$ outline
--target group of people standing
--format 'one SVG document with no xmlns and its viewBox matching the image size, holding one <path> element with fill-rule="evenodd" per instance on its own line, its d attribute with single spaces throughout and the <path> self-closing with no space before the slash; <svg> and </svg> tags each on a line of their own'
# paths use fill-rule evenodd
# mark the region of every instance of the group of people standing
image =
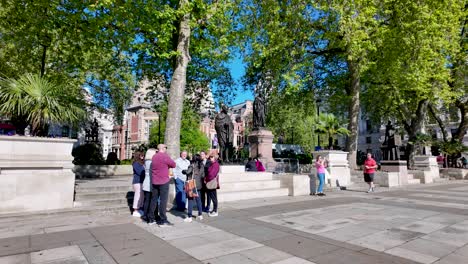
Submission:
<svg viewBox="0 0 468 264">
<path fill-rule="evenodd" d="M 158 224 L 161 227 L 173 226 L 168 220 L 166 215 L 169 193 L 170 178 L 174 176 L 176 200 L 174 210 L 185 211 L 188 207 L 188 213 L 185 222 L 192 222 L 193 202 L 195 202 L 198 209 L 198 221 L 203 219 L 202 212 L 207 212 L 211 216 L 218 216 L 217 188 L 219 190 L 219 164 L 215 155 L 211 155 L 207 158 L 206 152 L 203 151 L 195 155 L 191 161 L 188 159 L 186 151 L 181 152 L 180 157 L 174 161 L 166 152 L 166 146 L 163 144 L 159 144 L 157 149 L 148 149 L 145 155 L 142 151 L 134 153 L 133 170 L 133 179 L 132 183 L 134 191 L 133 210 L 132 216 L 140 217 L 150 225 Z M 210 211 L 211 201 L 214 209 Z"/>
</svg>

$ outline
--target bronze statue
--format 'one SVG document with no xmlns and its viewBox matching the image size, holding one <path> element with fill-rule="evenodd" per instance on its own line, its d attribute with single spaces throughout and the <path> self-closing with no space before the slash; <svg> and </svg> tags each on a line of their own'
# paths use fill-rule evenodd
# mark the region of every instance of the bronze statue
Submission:
<svg viewBox="0 0 468 264">
<path fill-rule="evenodd" d="M 220 152 L 220 160 L 224 162 L 229 162 L 229 154 L 233 146 L 233 134 L 234 126 L 230 116 L 228 114 L 228 109 L 226 105 L 223 105 L 220 112 L 216 115 L 215 120 L 215 128 L 217 135 Z"/>
<path fill-rule="evenodd" d="M 383 144 L 382 143 L 383 160 L 399 160 L 400 158 L 399 152 L 399 148 L 396 144 L 395 135 L 395 130 L 393 126 L 389 120 L 386 126 L 385 135 L 385 136 Z"/>
<path fill-rule="evenodd" d="M 263 94 L 259 93 L 256 97 L 254 101 L 253 110 L 253 129 L 257 129 L 265 127 L 266 120 L 265 119 L 266 113 L 265 100 Z"/>
</svg>

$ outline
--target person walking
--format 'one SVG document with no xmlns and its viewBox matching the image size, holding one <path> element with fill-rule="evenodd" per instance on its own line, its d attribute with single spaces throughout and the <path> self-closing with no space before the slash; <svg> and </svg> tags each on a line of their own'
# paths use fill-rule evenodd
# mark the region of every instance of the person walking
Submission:
<svg viewBox="0 0 468 264">
<path fill-rule="evenodd" d="M 133 175 L 132 184 L 134 192 L 133 203 L 133 211 L 132 215 L 136 217 L 140 217 L 143 215 L 143 211 L 141 210 L 143 202 L 143 192 L 141 188 L 141 184 L 143 183 L 145 177 L 144 156 L 143 152 L 138 151 L 134 153 L 132 166 L 133 168 Z"/>
<path fill-rule="evenodd" d="M 219 175 L 220 166 L 218 162 L 216 157 L 214 155 L 210 155 L 209 160 L 210 158 L 210 165 L 208 168 L 208 172 L 204 179 L 206 186 L 207 190 L 208 202 L 208 206 L 212 200 L 213 204 L 213 209 L 210 213 L 209 211 L 209 216 L 212 217 L 218 216 L 218 210 L 217 189 L 221 188 L 220 187 L 219 184 L 219 180 L 218 173 Z"/>
<path fill-rule="evenodd" d="M 317 176 L 319 180 L 319 185 L 315 194 L 319 196 L 325 196 L 324 192 L 323 194 L 323 189 L 325 180 L 326 166 L 326 160 L 320 155 L 318 155 L 316 159 L 315 165 L 317 173 Z"/>
<path fill-rule="evenodd" d="M 159 221 L 157 224 L 161 227 L 167 227 L 172 225 L 167 219 L 166 212 L 168 199 L 169 189 L 169 168 L 175 168 L 176 164 L 170 157 L 166 152 L 166 146 L 163 144 L 158 144 L 158 152 L 152 157 L 152 161 L 151 165 L 152 169 L 152 194 L 149 215 L 149 225 L 153 225 L 156 224 L 155 219 L 155 213 L 156 207 L 158 207 L 159 215 Z M 158 198 L 159 200 L 159 207 L 158 204 Z"/>
<path fill-rule="evenodd" d="M 183 173 L 186 174 L 187 179 L 186 186 L 187 186 L 186 190 L 188 191 L 187 195 L 188 205 L 188 211 L 187 218 L 184 219 L 184 222 L 188 222 L 188 223 L 192 222 L 193 201 L 194 203 L 194 200 L 197 206 L 198 213 L 197 220 L 203 220 L 202 211 L 202 205 L 200 196 L 202 185 L 202 180 L 204 177 L 204 167 L 200 155 L 196 154 L 187 170 L 184 170 Z"/>
<path fill-rule="evenodd" d="M 151 196 L 151 183 L 152 169 L 151 171 L 152 157 L 156 154 L 157 150 L 153 148 L 149 148 L 151 149 L 148 149 L 145 155 L 145 176 L 144 180 L 142 184 L 142 189 L 144 194 L 143 211 L 144 213 L 143 220 L 148 222 L 149 221 L 148 217 L 150 208 Z"/>
<path fill-rule="evenodd" d="M 371 153 L 367 153 L 367 157 L 364 163 L 364 179 L 367 184 L 368 182 L 369 188 L 370 189 L 366 192 L 368 193 L 373 192 L 375 187 L 373 182 L 374 180 L 375 169 L 378 167 L 376 161 L 372 158 L 372 154 Z"/>
<path fill-rule="evenodd" d="M 208 169 L 211 163 L 211 162 L 208 158 L 205 151 L 201 151 L 200 153 L 200 157 L 202 161 L 202 163 L 204 167 L 204 172 L 202 182 L 202 186 L 200 194 L 201 194 L 202 210 L 204 212 L 209 213 L 210 203 L 210 201 L 207 196 L 207 191 L 205 183 L 204 178 L 208 173 Z"/>
</svg>

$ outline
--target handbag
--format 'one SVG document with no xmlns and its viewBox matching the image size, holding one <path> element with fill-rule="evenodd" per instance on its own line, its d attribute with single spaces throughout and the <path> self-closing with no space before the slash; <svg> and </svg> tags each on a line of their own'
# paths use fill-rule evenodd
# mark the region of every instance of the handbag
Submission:
<svg viewBox="0 0 468 264">
<path fill-rule="evenodd" d="M 198 195 L 196 183 L 194 179 L 190 179 L 192 180 L 187 180 L 185 183 L 185 191 L 188 197 L 192 198 L 197 197 L 198 197 Z"/>
<path fill-rule="evenodd" d="M 206 188 L 210 190 L 217 189 L 218 185 L 217 178 L 218 180 L 218 174 L 214 179 L 206 183 Z"/>
</svg>

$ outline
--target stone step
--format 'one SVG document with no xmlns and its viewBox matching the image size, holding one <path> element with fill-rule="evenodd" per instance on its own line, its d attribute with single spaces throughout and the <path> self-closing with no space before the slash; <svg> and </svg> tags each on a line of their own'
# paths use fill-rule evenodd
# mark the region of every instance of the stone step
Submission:
<svg viewBox="0 0 468 264">
<path fill-rule="evenodd" d="M 408 182 L 409 185 L 416 184 L 420 184 L 420 179 L 410 179 L 409 177 Z"/>
<path fill-rule="evenodd" d="M 76 201 L 74 203 L 74 207 L 87 207 L 98 206 L 123 205 L 127 206 L 129 202 L 133 199 L 133 197 L 129 197 L 132 199 L 128 199 L 124 197 L 125 198 L 119 198 L 99 199 L 86 200 Z"/>
<path fill-rule="evenodd" d="M 450 179 L 448 178 L 433 178 L 433 182 L 436 183 L 441 183 L 450 181 Z"/>
<path fill-rule="evenodd" d="M 218 201 L 221 202 L 225 202 L 243 200 L 258 198 L 278 197 L 283 196 L 288 196 L 289 192 L 290 191 L 286 188 L 276 188 L 272 189 L 268 189 L 248 191 L 244 191 L 224 192 L 222 189 L 218 190 Z"/>
<path fill-rule="evenodd" d="M 220 166 L 220 173 L 240 173 L 245 172 L 245 166 L 239 165 L 222 165 L 224 166 Z"/>
<path fill-rule="evenodd" d="M 276 188 L 280 188 L 280 180 L 254 180 L 250 181 L 244 181 L 230 182 L 220 183 L 221 187 L 224 191 L 235 191 L 252 190 L 271 189 Z"/>
<path fill-rule="evenodd" d="M 32 220 L 36 219 L 45 221 L 47 218 L 66 217 L 81 216 L 86 215 L 93 214 L 97 212 L 105 214 L 124 213 L 129 213 L 129 207 L 125 204 L 118 204 L 116 205 L 97 206 L 79 207 L 71 208 L 54 210 L 36 211 L 32 212 L 16 213 L 0 214 L 0 224 L 10 223 L 15 222 L 28 220 Z"/>
<path fill-rule="evenodd" d="M 133 198 L 133 193 L 129 194 L 130 193 L 126 190 L 124 191 L 114 191 L 106 192 L 108 191 L 90 192 L 82 192 L 76 193 L 75 197 L 75 201 L 88 201 L 93 200 L 112 199 L 127 198 L 128 194 L 129 195 Z"/>
<path fill-rule="evenodd" d="M 82 193 L 89 193 L 108 192 L 124 192 L 131 191 L 133 190 L 130 184 L 126 184 L 128 185 L 116 186 L 105 186 L 89 187 L 77 186 L 75 189 L 75 190 L 77 194 Z"/>
<path fill-rule="evenodd" d="M 221 174 L 219 175 L 219 179 L 220 183 L 225 182 L 230 182 L 249 181 L 257 181 L 268 180 L 272 180 L 276 177 L 275 175 L 274 177 L 272 173 L 263 173 L 247 172 L 249 173 L 235 174 Z"/>
</svg>

